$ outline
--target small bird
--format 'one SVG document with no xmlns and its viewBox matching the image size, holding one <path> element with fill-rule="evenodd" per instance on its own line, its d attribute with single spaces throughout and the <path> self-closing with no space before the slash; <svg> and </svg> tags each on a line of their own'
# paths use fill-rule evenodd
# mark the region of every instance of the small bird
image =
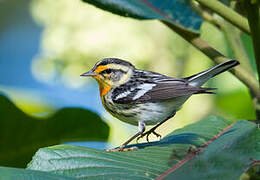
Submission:
<svg viewBox="0 0 260 180">
<path fill-rule="evenodd" d="M 206 82 L 213 77 L 239 64 L 239 62 L 235 60 L 230 60 L 217 65 L 207 70 L 185 78 L 173 78 L 159 73 L 138 69 L 133 65 L 130 62 L 116 58 L 106 58 L 94 64 L 96 65 L 88 72 L 81 74 L 81 76 L 90 76 L 98 81 L 102 103 L 105 109 L 115 117 L 124 122 L 138 126 L 138 132 L 119 147 L 122 151 L 132 140 L 138 137 L 138 139 L 146 136 L 147 141 L 149 142 L 149 135 L 152 134 L 161 137 L 155 130 L 156 128 L 175 115 L 175 114 L 189 97 L 194 94 L 200 94 L 205 93 L 212 94 L 215 88 L 206 88 L 200 87 Z M 156 125 L 148 131 L 145 133 L 146 125 Z"/>
</svg>

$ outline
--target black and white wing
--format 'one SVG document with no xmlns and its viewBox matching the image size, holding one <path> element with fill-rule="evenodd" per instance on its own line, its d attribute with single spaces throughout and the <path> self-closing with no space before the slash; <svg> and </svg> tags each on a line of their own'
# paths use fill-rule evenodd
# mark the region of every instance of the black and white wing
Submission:
<svg viewBox="0 0 260 180">
<path fill-rule="evenodd" d="M 213 67 L 207 70 L 186 78 L 181 79 L 177 79 L 166 76 L 158 73 L 147 71 L 135 70 L 134 76 L 131 81 L 128 82 L 122 86 L 115 89 L 112 98 L 114 102 L 123 104 L 127 103 L 131 103 L 154 102 L 161 101 L 178 97 L 201 93 L 214 93 L 210 90 L 214 90 L 216 88 L 205 88 L 199 87 L 211 78 L 219 74 L 228 70 L 233 67 L 238 66 L 239 62 L 235 60 L 229 60 Z"/>
<path fill-rule="evenodd" d="M 164 101 L 162 100 L 172 99 L 177 97 L 184 96 L 201 93 L 213 93 L 208 90 L 214 90 L 211 88 L 205 88 L 197 87 L 189 85 L 188 81 L 184 79 L 177 79 L 165 76 L 164 76 L 160 78 L 154 78 L 153 81 L 143 82 L 141 81 L 137 82 L 133 85 L 129 84 L 128 89 L 121 90 L 119 89 L 115 89 L 113 97 L 113 102 L 121 104 L 132 103 L 153 102 Z M 123 92 L 121 93 L 118 92 Z"/>
</svg>

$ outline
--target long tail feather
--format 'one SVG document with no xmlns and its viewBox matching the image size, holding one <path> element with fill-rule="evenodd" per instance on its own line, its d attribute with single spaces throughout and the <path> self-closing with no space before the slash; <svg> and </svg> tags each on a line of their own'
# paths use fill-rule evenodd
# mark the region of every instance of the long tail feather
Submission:
<svg viewBox="0 0 260 180">
<path fill-rule="evenodd" d="M 235 66 L 239 65 L 240 63 L 236 60 L 231 60 L 224 62 L 213 67 L 205 71 L 199 73 L 189 77 L 184 78 L 188 80 L 190 85 L 197 86 L 197 87 L 202 85 L 210 79 L 215 76 L 230 69 Z"/>
</svg>

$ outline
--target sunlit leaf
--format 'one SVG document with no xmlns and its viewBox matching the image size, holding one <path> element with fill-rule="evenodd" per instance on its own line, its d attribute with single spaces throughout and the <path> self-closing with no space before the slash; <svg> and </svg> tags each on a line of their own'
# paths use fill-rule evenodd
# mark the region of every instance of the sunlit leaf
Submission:
<svg viewBox="0 0 260 180">
<path fill-rule="evenodd" d="M 116 0 L 118 1 L 112 0 L 82 0 L 88 3 L 92 4 L 104 10 L 123 16 L 135 18 L 140 19 L 156 19 L 166 21 L 175 25 L 183 28 L 193 32 L 198 32 L 199 29 L 202 22 L 202 18 L 191 8 L 190 0 L 166 0 L 162 1 L 154 0 L 142 0 L 138 1 L 134 0 Z"/>
<path fill-rule="evenodd" d="M 32 156 L 39 148 L 62 143 L 63 142 L 75 140 L 106 141 L 108 136 L 109 130 L 108 126 L 104 123 L 98 115 L 90 111 L 78 108 L 68 108 L 62 109 L 50 117 L 44 118 L 36 118 L 27 115 L 19 109 L 3 95 L 0 95 L 0 112 L 1 116 L 0 123 L 0 164 L 5 166 L 24 167 L 30 161 Z"/>
<path fill-rule="evenodd" d="M 0 180 L 75 180 L 76 178 L 62 176 L 44 172 L 31 170 L 20 169 L 16 168 L 0 167 Z"/>
<path fill-rule="evenodd" d="M 259 139 L 259 131 L 254 123 L 246 121 L 240 121 L 235 124 L 230 125 L 230 122 L 217 117 L 209 117 L 204 120 L 175 131 L 171 134 L 159 142 L 130 145 L 129 147 L 139 147 L 133 151 L 123 152 L 108 152 L 101 150 L 72 146 L 62 145 L 39 149 L 31 162 L 28 166 L 28 169 L 41 170 L 63 175 L 68 175 L 84 179 L 153 179 L 165 175 L 164 177 L 177 177 L 177 179 L 206 179 L 211 179 L 207 177 L 223 177 L 220 179 L 234 179 L 239 177 L 251 164 L 250 158 L 256 159 L 260 159 L 260 147 L 258 143 Z M 193 152 L 188 152 L 192 144 L 201 147 L 200 151 L 192 150 Z M 168 172 L 172 168 L 177 166 L 176 171 Z"/>
</svg>

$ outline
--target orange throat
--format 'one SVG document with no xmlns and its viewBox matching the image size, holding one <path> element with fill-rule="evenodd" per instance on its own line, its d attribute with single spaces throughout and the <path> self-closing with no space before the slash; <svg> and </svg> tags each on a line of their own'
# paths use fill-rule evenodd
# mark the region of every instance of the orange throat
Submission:
<svg viewBox="0 0 260 180">
<path fill-rule="evenodd" d="M 103 99 L 106 94 L 111 90 L 111 85 L 110 87 L 107 83 L 103 82 L 98 76 L 93 78 L 96 79 L 99 85 L 100 94 L 102 102 L 103 104 L 104 102 L 104 100 Z"/>
<path fill-rule="evenodd" d="M 102 97 L 108 93 L 110 91 L 111 87 L 107 85 L 103 85 L 101 86 L 100 87 L 100 93 L 101 97 Z"/>
<path fill-rule="evenodd" d="M 103 83 L 99 83 L 100 96 L 101 96 L 102 101 L 103 103 L 103 98 L 111 89 L 112 88 L 108 85 Z"/>
</svg>

